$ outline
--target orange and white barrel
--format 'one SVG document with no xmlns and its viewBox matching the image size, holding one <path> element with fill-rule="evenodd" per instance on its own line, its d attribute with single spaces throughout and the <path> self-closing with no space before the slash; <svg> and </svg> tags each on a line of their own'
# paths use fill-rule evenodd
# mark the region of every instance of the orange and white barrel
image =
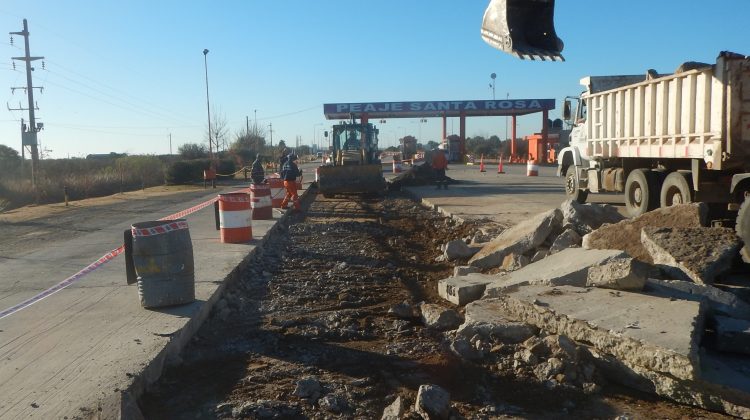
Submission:
<svg viewBox="0 0 750 420">
<path fill-rule="evenodd" d="M 273 218 L 273 210 L 271 196 L 271 187 L 267 184 L 251 184 L 250 189 L 250 194 L 252 213 L 252 220 L 268 220 Z"/>
<path fill-rule="evenodd" d="M 537 165 L 535 160 L 529 160 L 527 163 L 527 176 L 538 176 L 538 165 Z"/>
<path fill-rule="evenodd" d="M 395 161 L 394 159 L 393 163 L 392 172 L 395 173 L 401 173 L 401 165 L 400 161 Z"/>
<path fill-rule="evenodd" d="M 250 195 L 244 192 L 220 193 L 218 198 L 220 237 L 222 243 L 242 243 L 252 241 L 252 230 L 251 223 L 252 215 Z"/>
<path fill-rule="evenodd" d="M 283 179 L 277 176 L 272 178 L 268 178 L 268 184 L 270 187 L 272 206 L 274 208 L 280 208 L 283 200 L 285 196 L 285 189 L 283 183 Z"/>
</svg>

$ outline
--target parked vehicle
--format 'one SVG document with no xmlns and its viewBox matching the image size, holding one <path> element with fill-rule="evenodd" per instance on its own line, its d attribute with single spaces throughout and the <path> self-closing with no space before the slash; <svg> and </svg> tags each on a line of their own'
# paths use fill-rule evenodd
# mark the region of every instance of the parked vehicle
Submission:
<svg viewBox="0 0 750 420">
<path fill-rule="evenodd" d="M 565 176 L 565 194 L 579 202 L 584 202 L 589 193 L 612 192 L 624 193 L 628 213 L 635 216 L 661 206 L 698 201 L 731 211 L 739 211 L 739 219 L 750 217 L 750 200 L 744 200 L 750 193 L 750 57 L 722 51 L 714 65 L 692 62 L 683 64 L 674 74 L 659 75 L 651 71 L 647 75 L 590 77 L 580 79 L 585 90 L 579 98 L 566 98 L 563 111 L 565 120 L 571 125 L 570 146 L 561 150 L 558 159 L 558 175 Z M 746 242 L 750 242 L 750 232 L 742 232 L 737 230 Z M 750 227 L 750 220 L 737 225 Z"/>
</svg>

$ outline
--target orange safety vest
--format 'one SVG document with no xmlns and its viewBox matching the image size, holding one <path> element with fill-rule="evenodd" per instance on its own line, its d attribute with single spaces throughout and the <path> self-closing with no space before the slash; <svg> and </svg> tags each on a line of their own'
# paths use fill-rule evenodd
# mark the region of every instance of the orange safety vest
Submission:
<svg viewBox="0 0 750 420">
<path fill-rule="evenodd" d="M 433 169 L 446 169 L 448 165 L 447 159 L 444 152 L 441 150 L 439 150 L 434 153 L 433 152 L 432 165 Z"/>
</svg>

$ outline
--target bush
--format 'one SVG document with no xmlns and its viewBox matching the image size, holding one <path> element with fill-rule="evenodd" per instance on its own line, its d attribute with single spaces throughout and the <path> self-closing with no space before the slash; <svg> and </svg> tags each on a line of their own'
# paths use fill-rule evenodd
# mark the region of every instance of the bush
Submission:
<svg viewBox="0 0 750 420">
<path fill-rule="evenodd" d="M 235 175 L 233 174 L 237 170 L 236 165 L 234 161 L 230 159 L 225 159 L 218 162 L 217 170 L 217 174 L 225 174 L 223 175 L 218 175 L 216 179 L 233 179 Z"/>
<path fill-rule="evenodd" d="M 203 171 L 210 167 L 210 159 L 196 159 L 194 160 L 190 160 L 176 161 L 169 165 L 166 171 L 166 182 L 171 185 L 178 184 L 188 184 L 194 182 L 199 182 L 203 180 Z"/>
</svg>

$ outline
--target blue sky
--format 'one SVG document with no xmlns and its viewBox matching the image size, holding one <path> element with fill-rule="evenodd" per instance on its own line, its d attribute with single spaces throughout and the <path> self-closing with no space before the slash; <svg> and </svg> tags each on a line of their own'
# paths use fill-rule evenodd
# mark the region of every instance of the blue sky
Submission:
<svg viewBox="0 0 750 420">
<path fill-rule="evenodd" d="M 558 102 L 552 118 L 560 115 L 560 98 L 580 93 L 579 79 L 585 75 L 641 74 L 651 67 L 662 73 L 671 72 L 686 60 L 712 62 L 722 49 L 750 55 L 747 19 L 750 14 L 750 0 L 557 0 L 555 20 L 558 34 L 565 42 L 565 62 L 522 61 L 493 49 L 482 41 L 479 31 L 487 0 L 383 0 L 376 2 L 331 0 L 161 1 L 100 1 L 4 0 L 0 5 L 0 29 L 5 33 L 22 30 L 22 18 L 28 18 L 32 55 L 45 56 L 45 70 L 37 62 L 34 85 L 46 87 L 42 94 L 36 93 L 37 117 L 46 125 L 39 138 L 51 157 L 84 156 L 89 153 L 118 152 L 156 154 L 168 153 L 170 132 L 174 152 L 181 143 L 205 141 L 206 113 L 203 49 L 207 47 L 211 110 L 225 116 L 232 136 L 257 115 L 258 125 L 273 124 L 274 143 L 281 139 L 292 145 L 298 135 L 306 145 L 333 123 L 324 119 L 322 103 L 483 99 L 491 99 L 490 74 L 495 72 L 497 98 L 555 98 Z M 23 55 L 23 37 L 16 36 L 12 47 L 7 36 L 0 41 L 0 99 L 12 107 L 27 106 L 23 91 L 11 92 L 10 87 L 26 85 L 22 61 L 12 70 L 10 57 Z M 420 125 L 417 119 L 390 120 L 380 125 L 381 144 L 390 145 L 407 133 L 424 141 L 440 139 L 442 123 L 436 118 Z M 0 118 L 0 143 L 20 150 L 20 121 L 27 113 L 3 109 Z M 505 137 L 504 117 L 469 118 L 466 134 Z M 541 115 L 519 118 L 519 136 L 540 130 Z M 448 131 L 458 132 L 458 120 L 448 122 Z"/>
</svg>

